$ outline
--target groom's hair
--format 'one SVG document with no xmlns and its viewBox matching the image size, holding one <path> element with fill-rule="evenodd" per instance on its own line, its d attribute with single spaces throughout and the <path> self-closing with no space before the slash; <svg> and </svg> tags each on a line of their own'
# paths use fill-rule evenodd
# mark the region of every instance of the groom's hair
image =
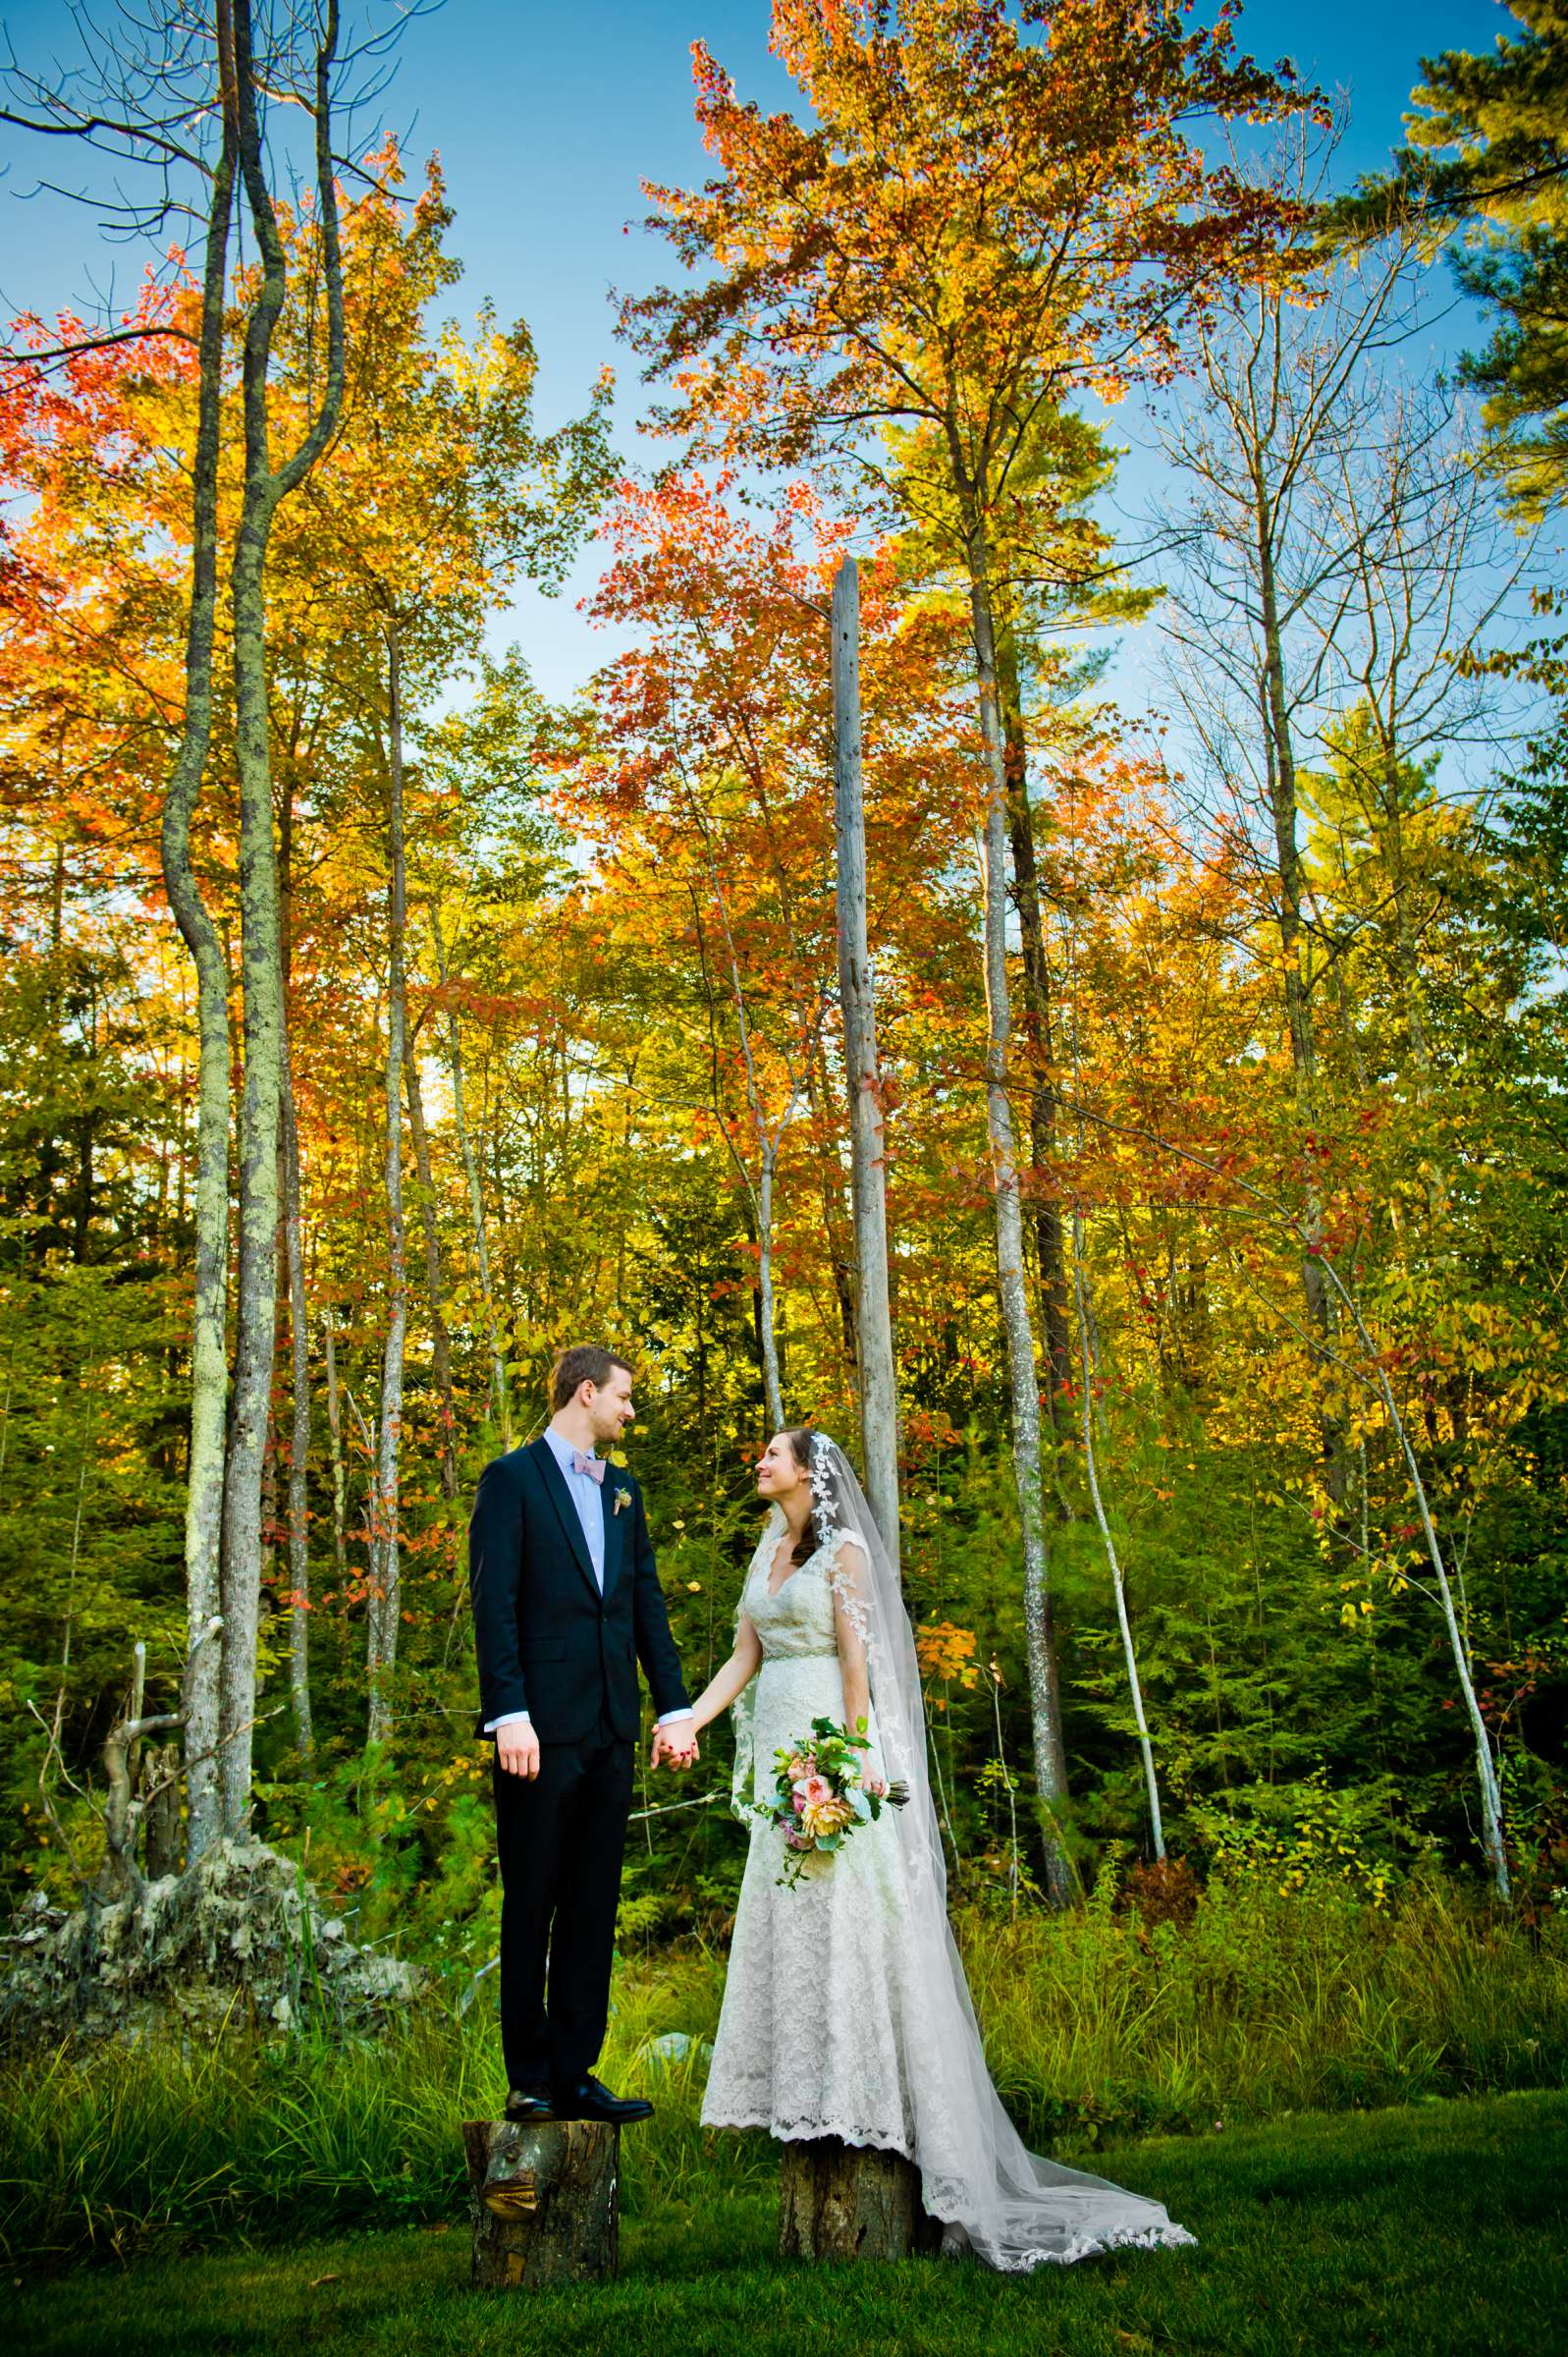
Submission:
<svg viewBox="0 0 1568 2357">
<path fill-rule="evenodd" d="M 613 1369 L 620 1368 L 629 1374 L 633 1372 L 627 1361 L 601 1345 L 579 1344 L 568 1347 L 556 1359 L 550 1375 L 550 1396 L 552 1412 L 557 1412 L 568 1403 L 585 1380 L 600 1389 L 607 1384 Z"/>
</svg>

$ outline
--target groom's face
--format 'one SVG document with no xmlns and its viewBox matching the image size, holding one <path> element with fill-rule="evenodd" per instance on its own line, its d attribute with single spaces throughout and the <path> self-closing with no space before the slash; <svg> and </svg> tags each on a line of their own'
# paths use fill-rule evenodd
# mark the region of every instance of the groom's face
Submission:
<svg viewBox="0 0 1568 2357">
<path fill-rule="evenodd" d="M 631 1375 L 624 1369 L 617 1367 L 612 1369 L 605 1386 L 586 1386 L 584 1392 L 585 1403 L 596 1443 L 615 1445 L 634 1419 Z"/>
</svg>

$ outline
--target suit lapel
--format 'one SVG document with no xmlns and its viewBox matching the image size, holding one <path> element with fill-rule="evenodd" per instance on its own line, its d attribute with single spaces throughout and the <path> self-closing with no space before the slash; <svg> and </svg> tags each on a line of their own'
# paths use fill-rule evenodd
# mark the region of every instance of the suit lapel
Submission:
<svg viewBox="0 0 1568 2357">
<path fill-rule="evenodd" d="M 602 1510 L 604 1518 L 604 1594 L 607 1604 L 622 1566 L 622 1524 L 627 1508 L 619 1513 L 613 1510 L 618 1469 L 613 1465 L 608 1465 L 601 1493 Z"/>
<path fill-rule="evenodd" d="M 555 1456 L 547 1442 L 542 1438 L 531 1446 L 530 1452 L 579 1567 L 596 1602 L 600 1602 L 600 1594 L 581 1522 L 573 1500 Z"/>
</svg>

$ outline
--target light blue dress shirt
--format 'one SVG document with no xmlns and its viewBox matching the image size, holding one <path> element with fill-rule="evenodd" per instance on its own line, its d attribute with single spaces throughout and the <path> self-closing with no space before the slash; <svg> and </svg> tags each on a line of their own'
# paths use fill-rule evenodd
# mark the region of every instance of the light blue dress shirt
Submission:
<svg viewBox="0 0 1568 2357">
<path fill-rule="evenodd" d="M 542 1435 L 560 1468 L 581 1522 L 596 1582 L 603 1595 L 605 1547 L 603 1488 L 591 1475 L 572 1471 L 572 1461 L 578 1451 L 551 1426 Z M 484 1725 L 487 1733 L 511 1723 L 530 1723 L 528 1712 L 512 1712 Z M 689 1708 L 662 1715 L 655 1724 L 661 1726 L 692 1716 Z M 582 1453 L 595 1456 L 594 1450 Z"/>
<path fill-rule="evenodd" d="M 547 1428 L 544 1437 L 560 1468 L 577 1511 L 587 1545 L 596 1583 L 603 1594 L 605 1547 L 603 1490 L 600 1482 L 590 1475 L 572 1470 L 573 1461 L 579 1452 L 552 1428 Z M 596 1459 L 596 1452 L 582 1453 Z"/>
</svg>

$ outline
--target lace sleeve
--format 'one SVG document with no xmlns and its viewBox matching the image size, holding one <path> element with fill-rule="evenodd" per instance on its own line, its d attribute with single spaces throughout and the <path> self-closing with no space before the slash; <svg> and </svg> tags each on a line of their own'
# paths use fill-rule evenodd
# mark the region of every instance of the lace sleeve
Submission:
<svg viewBox="0 0 1568 2357">
<path fill-rule="evenodd" d="M 849 1659 L 865 1659 L 871 1628 L 870 1594 L 866 1550 L 856 1531 L 844 1530 L 834 1533 L 829 1578 L 838 1615 L 840 1654 Z M 850 1650 L 846 1651 L 846 1636 Z"/>
<path fill-rule="evenodd" d="M 851 1674 L 857 1672 L 864 1679 L 873 1736 L 872 1749 L 863 1756 L 862 1773 L 886 1779 L 886 1770 L 874 1690 L 873 1599 L 867 1550 L 857 1532 L 851 1529 L 836 1533 L 828 1577 L 836 1608 L 836 1623 L 840 1664 Z"/>
</svg>

